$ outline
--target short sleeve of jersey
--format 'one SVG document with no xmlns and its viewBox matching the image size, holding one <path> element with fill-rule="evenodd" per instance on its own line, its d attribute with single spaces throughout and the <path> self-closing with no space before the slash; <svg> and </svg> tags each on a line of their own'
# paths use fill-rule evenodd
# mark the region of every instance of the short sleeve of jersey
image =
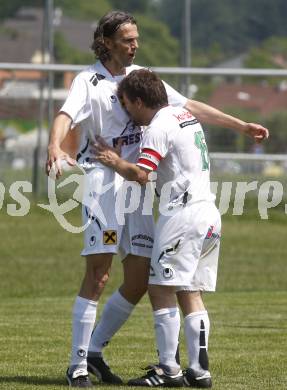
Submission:
<svg viewBox="0 0 287 390">
<path fill-rule="evenodd" d="M 173 106 L 178 107 L 183 107 L 185 106 L 187 102 L 187 98 L 182 95 L 173 88 L 170 85 L 163 81 L 167 93 L 168 99 L 168 103 Z"/>
<path fill-rule="evenodd" d="M 143 140 L 142 145 L 141 152 L 138 159 L 137 165 L 149 170 L 156 170 L 160 161 L 165 157 L 168 151 L 168 137 L 166 132 L 161 129 L 154 127 L 146 130 Z"/>
<path fill-rule="evenodd" d="M 91 106 L 89 102 L 88 86 L 85 80 L 81 74 L 80 74 L 75 77 L 72 84 L 67 98 L 63 106 L 61 107 L 60 112 L 64 112 L 68 114 L 71 118 L 74 124 L 77 124 L 81 122 L 85 119 L 89 117 L 91 113 Z"/>
</svg>

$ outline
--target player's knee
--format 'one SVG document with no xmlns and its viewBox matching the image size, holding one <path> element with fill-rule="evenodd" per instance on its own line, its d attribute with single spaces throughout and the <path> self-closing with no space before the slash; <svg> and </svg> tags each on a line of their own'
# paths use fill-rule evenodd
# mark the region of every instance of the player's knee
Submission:
<svg viewBox="0 0 287 390">
<path fill-rule="evenodd" d="M 147 283 L 135 284 L 137 283 L 125 283 L 121 286 L 120 291 L 126 299 L 133 303 L 135 303 L 139 302 L 142 297 L 144 296 L 147 291 Z"/>
<path fill-rule="evenodd" d="M 147 286 L 148 288 L 147 284 L 141 284 L 143 285 L 135 286 L 135 287 L 133 291 L 135 296 L 138 296 L 139 300 L 140 299 L 144 296 L 147 291 Z"/>
<path fill-rule="evenodd" d="M 129 294 L 140 300 L 143 295 L 147 292 L 148 286 L 148 274 L 143 274 L 145 273 L 139 274 L 140 273 L 136 274 L 125 274 L 125 275 L 122 287 Z"/>
<path fill-rule="evenodd" d="M 86 276 L 85 278 L 91 286 L 103 288 L 106 284 L 109 278 L 109 271 L 95 267 L 86 271 Z"/>
<path fill-rule="evenodd" d="M 94 277 L 94 282 L 95 286 L 97 286 L 101 289 L 103 289 L 108 281 L 109 277 L 109 273 L 107 272 L 102 273 L 104 272 L 98 271 L 100 272 L 95 272 Z"/>
</svg>

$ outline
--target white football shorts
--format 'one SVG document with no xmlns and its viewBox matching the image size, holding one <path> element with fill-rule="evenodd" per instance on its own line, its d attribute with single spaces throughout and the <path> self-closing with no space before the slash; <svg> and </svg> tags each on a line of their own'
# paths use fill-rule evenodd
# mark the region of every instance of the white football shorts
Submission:
<svg viewBox="0 0 287 390">
<path fill-rule="evenodd" d="M 102 166 L 93 169 L 85 175 L 84 194 L 82 212 L 83 225 L 88 224 L 84 234 L 84 248 L 81 254 L 83 256 L 94 254 L 107 253 L 120 254 L 121 258 L 125 258 L 127 254 L 131 254 L 150 258 L 154 241 L 154 220 L 152 215 L 142 215 L 142 211 L 145 191 L 145 187 L 141 187 L 138 183 L 125 181 L 122 177 L 109 168 Z"/>
<path fill-rule="evenodd" d="M 201 202 L 191 204 L 188 203 L 171 216 L 160 215 L 156 226 L 154 247 L 152 252 L 151 265 L 149 284 L 173 286 L 177 286 L 177 291 L 181 290 L 194 291 L 215 291 L 216 286 L 221 229 L 221 219 L 220 214 L 213 202 Z"/>
</svg>

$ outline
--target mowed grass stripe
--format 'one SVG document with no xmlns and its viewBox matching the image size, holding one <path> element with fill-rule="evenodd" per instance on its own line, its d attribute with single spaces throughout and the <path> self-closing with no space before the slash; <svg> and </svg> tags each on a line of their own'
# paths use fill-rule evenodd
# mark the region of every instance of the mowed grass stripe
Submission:
<svg viewBox="0 0 287 390">
<path fill-rule="evenodd" d="M 69 362 L 71 335 L 71 309 L 84 271 L 84 263 L 78 254 L 81 250 L 82 240 L 81 235 L 71 235 L 58 226 L 52 216 L 38 208 L 32 208 L 30 214 L 23 218 L 10 218 L 2 211 L 0 217 L 1 244 L 0 251 L 0 294 L 1 298 L 0 323 L 1 356 L 0 363 L 0 389 L 65 389 L 64 373 Z M 206 294 L 205 301 L 209 311 L 212 324 L 209 346 L 209 355 L 215 390 L 238 389 L 285 390 L 287 386 L 286 368 L 287 364 L 287 329 L 286 254 L 286 246 L 283 235 L 282 215 L 277 221 L 276 216 L 269 221 L 229 216 L 223 218 L 223 237 L 217 294 Z M 106 350 L 106 357 L 111 366 L 126 379 L 142 374 L 141 368 L 157 360 L 154 338 L 152 315 L 149 303 L 146 297 L 135 310 L 131 318 L 114 338 Z M 115 259 L 111 277 L 99 309 L 99 314 L 108 296 L 120 283 L 122 273 L 120 263 Z M 183 367 L 187 362 L 183 334 L 181 338 L 181 352 Z M 79 226 L 79 217 L 76 213 L 70 216 Z M 102 390 L 111 387 L 99 385 Z"/>
<path fill-rule="evenodd" d="M 267 295 L 255 293 L 234 293 L 221 293 L 208 297 L 208 306 L 211 310 L 210 316 L 213 321 L 210 343 L 210 361 L 214 378 L 215 388 L 222 389 L 240 388 L 244 389 L 257 388 L 272 389 L 271 385 L 278 389 L 286 387 L 286 346 L 285 342 L 287 334 L 286 325 L 286 308 L 278 319 L 277 310 L 282 307 L 281 302 L 284 298 L 284 292 L 276 294 L 279 305 L 274 305 L 272 297 Z M 2 352 L 5 357 L 0 363 L 1 377 L 6 376 L 12 379 L 15 375 L 23 378 L 22 383 L 13 383 L 14 388 L 22 388 L 24 379 L 39 378 L 39 382 L 34 386 L 44 386 L 51 389 L 50 383 L 43 385 L 44 377 L 48 382 L 51 376 L 56 379 L 55 384 L 60 383 L 68 361 L 70 337 L 70 303 L 67 299 L 64 305 L 57 306 L 57 299 L 53 308 L 51 299 L 43 314 L 43 308 L 48 301 L 39 299 L 35 300 L 35 311 L 29 314 L 30 320 L 22 325 L 23 313 L 11 315 L 12 307 L 18 308 L 15 302 L 2 306 L 1 315 L 6 315 L 10 321 L 10 327 L 0 325 L 0 331 L 2 335 L 8 329 L 7 335 Z M 152 320 L 148 304 L 139 306 L 130 320 L 116 337 L 106 351 L 107 359 L 127 380 L 130 376 L 142 374 L 140 368 L 156 360 L 156 355 L 153 337 Z M 248 305 L 244 306 L 243 301 L 252 303 L 254 311 L 247 310 Z M 186 364 L 185 349 L 182 342 L 182 360 Z M 266 316 L 261 312 L 262 302 L 265 302 Z M 273 314 L 276 318 L 276 323 L 271 322 Z M 257 313 L 261 313 L 260 317 L 257 321 Z M 42 319 L 42 324 L 39 320 L 39 313 Z M 0 383 L 1 388 L 5 388 L 4 384 Z M 68 317 L 64 321 L 62 315 Z M 48 321 L 50 314 L 53 319 Z M 9 310 L 4 310 L 7 305 Z"/>
</svg>

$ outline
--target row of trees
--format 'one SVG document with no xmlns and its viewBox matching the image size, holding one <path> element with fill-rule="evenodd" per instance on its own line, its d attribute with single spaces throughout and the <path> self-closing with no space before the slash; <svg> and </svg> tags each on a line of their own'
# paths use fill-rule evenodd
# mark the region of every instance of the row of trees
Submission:
<svg viewBox="0 0 287 390">
<path fill-rule="evenodd" d="M 287 0 L 281 0 L 238 0 L 234 2 L 227 0 L 191 0 L 192 52 L 192 66 L 211 66 L 226 58 L 244 52 L 248 54 L 244 64 L 249 67 L 284 67 L 287 63 L 287 25 L 285 21 L 287 16 Z M 62 8 L 65 14 L 71 17 L 83 19 L 88 22 L 97 20 L 104 14 L 113 9 L 122 9 L 132 13 L 136 16 L 140 30 L 140 49 L 137 55 L 137 63 L 150 66 L 179 66 L 179 52 L 182 29 L 182 18 L 184 1 L 164 0 L 96 0 L 85 0 L 81 2 L 77 0 L 54 0 L 54 6 Z M 233 113 L 249 121 L 257 121 L 264 124 L 272 129 L 277 129 L 266 146 L 266 150 L 270 152 L 285 152 L 286 126 L 286 113 L 275 113 L 267 118 L 260 118 L 256 113 L 242 112 L 235 109 Z M 93 62 L 93 53 L 86 48 L 79 52 L 69 45 L 63 35 L 55 33 L 55 57 L 57 62 L 81 64 Z M 210 143 L 213 150 L 249 150 L 250 144 L 234 134 L 226 134 L 224 129 L 219 129 L 215 132 L 210 132 Z M 23 0 L 0 0 L 0 25 L 2 19 L 13 16 L 19 8 L 23 6 Z M 201 82 L 199 77 L 199 93 L 194 97 L 206 101 L 213 86 L 205 80 Z M 41 7 L 45 6 L 45 0 L 25 0 L 25 6 Z M 224 146 L 221 140 L 221 135 L 225 141 Z"/>
<path fill-rule="evenodd" d="M 287 4 L 286 0 L 239 0 L 235 1 L 225 0 L 191 0 L 191 20 L 192 32 L 191 36 L 192 44 L 195 49 L 208 49 L 214 46 L 215 41 L 226 55 L 233 55 L 239 52 L 245 51 L 259 44 L 272 36 L 287 36 L 287 26 L 286 22 L 287 12 Z M 180 38 L 182 30 L 181 16 L 183 11 L 184 1 L 164 0 L 159 0 L 158 5 L 158 17 L 167 23 L 172 33 L 175 37 Z"/>
<path fill-rule="evenodd" d="M 239 0 L 235 2 L 228 0 L 191 0 L 191 21 L 192 31 L 191 35 L 192 47 L 192 65 L 197 66 L 209 66 L 225 58 L 257 47 L 272 36 L 287 37 L 287 0 Z M 181 37 L 184 1 L 164 0 L 97 0 L 86 0 L 82 1 L 74 0 L 54 0 L 54 6 L 63 8 L 65 14 L 78 18 L 93 20 L 97 20 L 105 13 L 112 9 L 122 9 L 135 14 L 141 27 L 142 47 L 139 59 L 150 65 L 174 65 L 179 63 L 179 42 Z M 25 4 L 20 0 L 0 0 L 0 20 L 14 15 L 19 8 L 24 6 L 45 7 L 45 0 L 25 0 Z M 256 53 L 258 63 L 263 57 L 265 63 L 264 55 L 260 51 Z M 255 60 L 254 59 L 249 63 L 253 64 Z"/>
<path fill-rule="evenodd" d="M 224 111 L 227 112 L 248 122 L 260 123 L 267 127 L 270 131 L 270 137 L 268 141 L 263 143 L 262 146 L 265 153 L 280 153 L 284 154 L 287 153 L 286 139 L 287 135 L 286 123 L 287 123 L 287 111 L 278 111 L 263 117 L 257 113 L 246 110 L 235 108 Z M 252 139 L 247 138 L 247 137 L 236 132 L 233 132 L 227 129 L 210 126 L 204 126 L 207 133 L 209 149 L 210 152 L 251 152 L 254 148 L 254 143 Z"/>
<path fill-rule="evenodd" d="M 227 0 L 191 0 L 191 16 L 192 66 L 208 66 L 213 65 L 227 58 L 243 52 L 251 52 L 247 59 L 246 66 L 265 67 L 274 67 L 271 54 L 275 51 L 286 54 L 287 46 L 287 25 L 286 21 L 287 13 L 287 0 L 238 0 L 234 2 Z M 182 31 L 182 25 L 184 1 L 164 0 L 95 0 L 54 0 L 54 6 L 63 8 L 65 14 L 75 18 L 90 20 L 97 20 L 104 14 L 113 9 L 122 9 L 136 15 L 140 27 L 141 37 L 141 49 L 138 53 L 138 62 L 151 66 L 160 65 L 171 66 L 179 64 L 179 50 Z M 73 50 L 68 45 L 63 36 L 55 34 L 56 60 L 63 62 L 85 63 L 90 61 L 91 56 L 87 56 L 88 48 L 83 48 L 83 51 L 72 54 Z M 23 6 L 23 0 L 0 0 L 0 21 L 15 14 L 19 8 Z M 47 0 L 25 0 L 25 6 L 44 7 Z"/>
</svg>

